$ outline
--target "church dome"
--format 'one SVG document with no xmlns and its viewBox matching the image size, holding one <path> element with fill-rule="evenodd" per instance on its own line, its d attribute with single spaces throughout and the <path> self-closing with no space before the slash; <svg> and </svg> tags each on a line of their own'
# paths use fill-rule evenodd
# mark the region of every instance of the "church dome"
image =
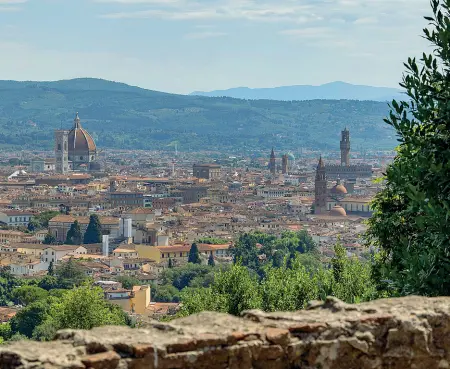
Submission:
<svg viewBox="0 0 450 369">
<path fill-rule="evenodd" d="M 69 148 L 68 146 L 69 155 L 72 153 L 89 155 L 89 153 L 96 152 L 96 146 L 94 141 L 91 136 L 86 130 L 82 128 L 79 117 L 77 112 L 74 122 L 74 126 L 69 133 L 68 138 Z"/>
<path fill-rule="evenodd" d="M 347 216 L 345 209 L 341 206 L 337 205 L 330 210 L 330 215 L 333 216 Z"/>
<path fill-rule="evenodd" d="M 347 194 L 347 190 L 344 185 L 341 184 L 339 178 L 336 184 L 336 185 L 331 188 L 330 193 L 333 195 L 345 195 Z"/>
</svg>

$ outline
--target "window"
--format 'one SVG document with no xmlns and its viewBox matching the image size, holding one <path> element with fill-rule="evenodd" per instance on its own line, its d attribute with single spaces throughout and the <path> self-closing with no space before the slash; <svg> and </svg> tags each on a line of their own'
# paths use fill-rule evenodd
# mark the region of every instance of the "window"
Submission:
<svg viewBox="0 0 450 369">
<path fill-rule="evenodd" d="M 60 151 L 61 151 L 61 144 L 58 144 L 57 146 L 57 150 Z"/>
<path fill-rule="evenodd" d="M 164 253 L 162 253 L 161 257 L 164 258 Z"/>
<path fill-rule="evenodd" d="M 182 252 L 180 252 L 180 257 L 182 257 Z"/>
<path fill-rule="evenodd" d="M 54 252 L 52 250 L 52 255 L 54 255 Z"/>
</svg>

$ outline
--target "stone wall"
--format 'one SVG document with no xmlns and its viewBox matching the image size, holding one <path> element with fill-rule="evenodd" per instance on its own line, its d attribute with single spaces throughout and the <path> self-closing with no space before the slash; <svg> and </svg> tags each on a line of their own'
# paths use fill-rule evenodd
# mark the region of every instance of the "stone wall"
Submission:
<svg viewBox="0 0 450 369">
<path fill-rule="evenodd" d="M 4 345 L 0 350 L 0 368 L 49 368 L 80 369 L 88 368 L 103 369 L 157 369 L 181 368 L 204 369 L 210 368 L 279 369 L 283 368 L 320 369 L 389 369 L 439 369 L 450 368 L 450 298 L 439 298 L 407 297 L 409 298 L 380 300 L 358 305 L 347 305 L 331 297 L 324 302 L 312 302 L 306 310 L 294 313 L 266 313 L 259 311 L 247 311 L 241 318 L 215 313 L 204 313 L 166 323 L 148 322 L 148 327 L 134 330 L 126 327 L 103 327 L 88 331 L 70 330 L 60 331 L 53 342 L 43 343 L 28 341 Z"/>
</svg>

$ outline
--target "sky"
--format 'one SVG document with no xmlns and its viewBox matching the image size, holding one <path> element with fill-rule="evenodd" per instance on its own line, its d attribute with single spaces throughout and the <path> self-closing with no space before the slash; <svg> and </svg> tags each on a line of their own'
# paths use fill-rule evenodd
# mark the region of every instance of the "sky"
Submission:
<svg viewBox="0 0 450 369">
<path fill-rule="evenodd" d="M 82 77 L 94 77 L 123 82 L 149 89 L 177 93 L 185 93 L 245 86 L 254 88 L 306 84 L 317 85 L 334 81 L 381 86 L 397 87 L 404 70 L 403 62 L 410 56 L 419 56 L 423 51 L 430 52 L 430 47 L 421 36 L 422 30 L 428 23 L 422 17 L 431 13 L 429 0 L 0 0 L 0 79 L 15 80 L 55 80 Z"/>
</svg>

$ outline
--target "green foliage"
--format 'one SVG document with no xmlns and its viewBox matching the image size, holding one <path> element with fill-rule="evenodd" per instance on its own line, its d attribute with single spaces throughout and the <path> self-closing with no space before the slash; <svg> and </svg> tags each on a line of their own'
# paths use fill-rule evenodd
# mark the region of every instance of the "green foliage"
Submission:
<svg viewBox="0 0 450 369">
<path fill-rule="evenodd" d="M 80 226 L 77 220 L 75 220 L 68 232 L 66 238 L 65 244 L 72 245 L 81 245 L 82 241 L 82 234 Z"/>
<path fill-rule="evenodd" d="M 13 289 L 19 285 L 18 281 L 10 272 L 8 267 L 0 268 L 0 306 L 6 306 L 12 304 L 12 293 Z"/>
<path fill-rule="evenodd" d="M 186 287 L 190 286 L 191 282 L 198 278 L 204 279 L 212 270 L 210 266 L 188 263 L 188 264 L 170 269 L 163 272 L 161 277 L 163 284 L 170 284 L 179 290 L 181 290 Z"/>
<path fill-rule="evenodd" d="M 179 302 L 180 300 L 180 292 L 177 288 L 170 284 L 167 284 L 163 285 L 156 285 L 152 286 L 152 301 L 161 302 Z"/>
<path fill-rule="evenodd" d="M 50 310 L 50 304 L 48 300 L 39 300 L 39 301 L 32 303 L 20 310 L 18 312 L 11 320 L 11 327 L 13 333 L 18 333 L 27 337 L 30 338 L 32 337 L 34 329 L 43 322 L 46 318 Z"/>
<path fill-rule="evenodd" d="M 201 261 L 197 244 L 195 243 L 194 242 L 191 246 L 189 253 L 188 260 L 189 263 L 200 264 L 201 264 Z"/>
<path fill-rule="evenodd" d="M 273 267 L 275 268 L 279 268 L 283 266 L 284 264 L 284 260 L 285 256 L 283 252 L 284 251 L 278 250 L 273 254 L 272 263 Z"/>
<path fill-rule="evenodd" d="M 52 338 L 57 329 L 90 329 L 97 326 L 110 325 L 126 325 L 126 314 L 117 309 L 104 299 L 103 290 L 99 287 L 93 287 L 87 283 L 81 286 L 68 291 L 64 294 L 62 299 L 57 300 L 50 306 L 49 313 L 37 329 L 38 334 L 34 334 L 34 338 L 48 340 Z"/>
<path fill-rule="evenodd" d="M 170 257 L 168 263 L 168 268 L 173 268 L 174 264 L 173 266 L 173 261 Z"/>
<path fill-rule="evenodd" d="M 4 341 L 6 341 L 10 340 L 12 336 L 12 332 L 11 325 L 8 321 L 7 323 L 0 323 L 0 338 Z"/>
<path fill-rule="evenodd" d="M 48 291 L 59 287 L 58 280 L 56 276 L 50 275 L 49 274 L 45 276 L 39 281 L 38 286 L 39 287 Z"/>
<path fill-rule="evenodd" d="M 18 287 L 12 290 L 11 296 L 15 304 L 20 305 L 28 305 L 31 303 L 44 299 L 48 298 L 48 292 L 44 289 L 34 286 L 21 286 L 23 287 Z"/>
<path fill-rule="evenodd" d="M 199 147 L 215 147 L 221 150 L 232 150 L 240 152 L 248 152 L 275 144 L 281 150 L 299 146 L 323 149 L 338 145 L 336 139 L 344 121 L 352 132 L 352 140 L 356 146 L 363 144 L 367 147 L 395 147 L 395 141 L 387 132 L 381 120 L 387 113 L 386 103 L 381 102 L 338 100 L 290 101 L 244 100 L 225 97 L 215 98 L 175 95 L 141 89 L 107 81 L 91 79 L 78 79 L 69 81 L 47 82 L 22 82 L 0 81 L 0 110 L 4 112 L 0 120 L 0 144 L 15 145 L 23 148 L 36 147 L 51 147 L 53 143 L 53 130 L 60 127 L 62 120 L 66 129 L 71 126 L 76 105 L 81 117 L 89 118 L 84 127 L 95 137 L 99 147 L 130 148 L 152 150 L 158 149 L 167 150 L 168 143 L 180 141 L 179 150 L 195 150 Z M 35 127 L 28 124 L 30 117 L 39 124 Z"/>
<path fill-rule="evenodd" d="M 233 265 L 230 270 L 222 270 L 215 272 L 213 281 L 205 288 L 185 288 L 181 293 L 182 308 L 180 314 L 182 316 L 205 310 L 221 311 L 236 315 L 247 309 L 261 309 L 266 311 L 291 310 L 303 309 L 309 300 L 324 299 L 331 295 L 350 303 L 369 300 L 379 296 L 386 297 L 377 291 L 371 272 L 371 264 L 367 262 L 362 262 L 356 258 L 350 258 L 340 251 L 343 246 L 337 245 L 336 249 L 338 252 L 332 264 L 332 268 L 327 268 L 321 264 L 316 254 L 310 252 L 302 254 L 295 251 L 290 259 L 290 266 L 282 262 L 280 267 L 275 267 L 269 264 L 264 266 L 260 277 L 252 270 L 238 263 Z"/>
<path fill-rule="evenodd" d="M 130 276 L 118 276 L 116 279 L 116 281 L 121 283 L 123 288 L 126 289 L 130 290 L 134 287 L 132 286 L 137 286 L 141 284 L 141 283 L 137 278 Z"/>
<path fill-rule="evenodd" d="M 54 274 L 54 266 L 53 261 L 50 261 L 48 268 L 47 274 L 50 276 L 53 276 Z"/>
<path fill-rule="evenodd" d="M 75 286 L 80 286 L 87 278 L 82 268 L 73 259 L 69 259 L 67 262 L 63 263 L 56 268 L 57 286 L 60 288 L 69 289 Z"/>
<path fill-rule="evenodd" d="M 214 267 L 215 266 L 215 262 L 213 254 L 211 253 L 208 258 L 208 266 Z"/>
<path fill-rule="evenodd" d="M 52 339 L 57 330 L 69 328 L 78 329 L 90 329 L 96 326 L 107 325 L 111 324 L 116 325 L 123 325 L 130 322 L 128 316 L 124 313 L 120 307 L 111 304 L 104 299 L 102 288 L 94 287 L 89 284 L 83 284 L 82 286 L 62 292 L 61 290 L 54 290 L 59 292 L 47 297 L 31 303 L 19 311 L 11 321 L 11 331 L 8 336 L 19 334 L 29 338 L 41 340 L 48 340 Z M 0 329 L 0 336 L 4 336 Z"/>
<path fill-rule="evenodd" d="M 433 16 L 424 18 L 430 22 L 430 27 L 424 29 L 424 37 L 431 45 L 432 54 L 423 53 L 419 61 L 410 57 L 405 64 L 406 70 L 401 85 L 405 90 L 409 101 L 392 101 L 390 114 L 385 122 L 395 129 L 400 143 L 393 163 L 386 169 L 385 188 L 376 197 L 372 205 L 374 213 L 369 222 L 368 240 L 381 251 L 376 271 L 381 283 L 387 285 L 386 280 L 403 295 L 416 294 L 433 296 L 450 294 L 450 262 L 448 257 L 450 248 L 450 149 L 448 144 L 450 140 L 450 93 L 450 73 L 448 66 L 450 59 L 450 50 L 448 46 L 450 35 L 450 0 L 431 0 Z"/>
<path fill-rule="evenodd" d="M 57 243 L 57 241 L 55 237 L 49 232 L 50 233 L 47 233 L 44 239 L 43 244 L 50 245 L 58 244 Z"/>
<path fill-rule="evenodd" d="M 239 236 L 239 238 L 232 249 L 233 259 L 234 257 L 234 263 L 239 263 L 252 269 L 256 271 L 259 270 L 259 262 L 257 245 L 257 238 L 251 234 L 245 233 Z"/>
<path fill-rule="evenodd" d="M 45 211 L 38 214 L 37 214 L 32 217 L 28 225 L 28 230 L 33 231 L 37 231 L 39 230 L 48 228 L 49 220 L 53 218 L 59 214 L 59 212 L 55 211 Z"/>
<path fill-rule="evenodd" d="M 84 236 L 84 244 L 90 244 L 101 243 L 102 241 L 102 230 L 99 218 L 97 214 L 93 214 L 91 215 L 90 216 L 90 220 Z"/>
</svg>

